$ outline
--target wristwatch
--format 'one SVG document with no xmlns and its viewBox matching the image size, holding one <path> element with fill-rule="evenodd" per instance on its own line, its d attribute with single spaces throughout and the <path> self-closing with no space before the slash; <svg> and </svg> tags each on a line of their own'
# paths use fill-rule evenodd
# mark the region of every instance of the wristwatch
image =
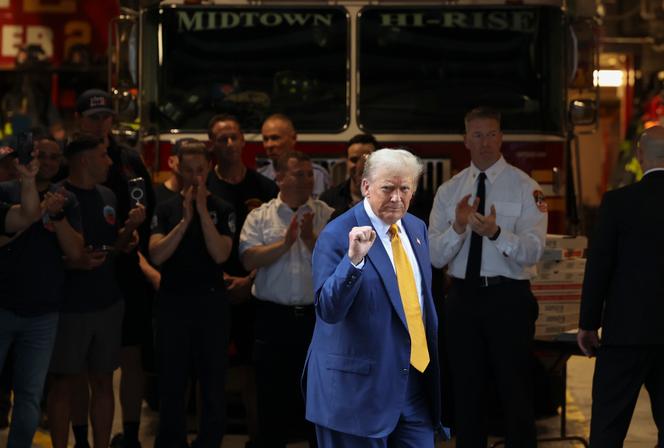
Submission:
<svg viewBox="0 0 664 448">
<path fill-rule="evenodd" d="M 498 226 L 497 231 L 490 237 L 489 238 L 490 241 L 496 241 L 499 236 L 501 232 L 501 230 L 500 226 Z"/>
<path fill-rule="evenodd" d="M 65 214 L 64 210 L 62 210 L 54 214 L 48 214 L 49 220 L 55 222 L 63 220 L 65 218 Z"/>
</svg>

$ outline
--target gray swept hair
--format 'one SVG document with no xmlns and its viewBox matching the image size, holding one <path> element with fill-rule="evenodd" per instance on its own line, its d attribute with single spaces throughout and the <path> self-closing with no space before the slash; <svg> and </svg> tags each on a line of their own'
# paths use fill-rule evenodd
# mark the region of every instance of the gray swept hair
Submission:
<svg viewBox="0 0 664 448">
<path fill-rule="evenodd" d="M 417 187 L 418 181 L 423 169 L 423 165 L 419 158 L 410 152 L 404 149 L 398 149 L 384 148 L 373 152 L 367 158 L 363 174 L 363 178 L 369 181 L 373 180 L 378 170 L 382 170 L 392 174 L 396 174 L 407 175 L 413 179 L 413 189 Z"/>
</svg>

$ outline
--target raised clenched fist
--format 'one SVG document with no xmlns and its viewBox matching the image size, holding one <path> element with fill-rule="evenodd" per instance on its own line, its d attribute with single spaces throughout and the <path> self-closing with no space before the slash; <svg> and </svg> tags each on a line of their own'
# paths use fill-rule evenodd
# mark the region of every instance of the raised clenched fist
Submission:
<svg viewBox="0 0 664 448">
<path fill-rule="evenodd" d="M 376 233 L 371 226 L 364 226 L 360 227 L 353 227 L 349 233 L 349 246 L 348 255 L 352 263 L 356 265 L 360 263 L 372 246 L 376 238 Z"/>
</svg>

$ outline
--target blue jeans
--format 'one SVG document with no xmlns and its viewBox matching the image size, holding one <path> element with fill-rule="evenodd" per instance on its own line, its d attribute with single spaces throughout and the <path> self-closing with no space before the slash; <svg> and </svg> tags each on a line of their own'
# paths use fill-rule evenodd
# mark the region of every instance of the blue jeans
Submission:
<svg viewBox="0 0 664 448">
<path fill-rule="evenodd" d="M 14 367 L 13 380 L 14 404 L 7 448 L 30 448 L 34 434 L 37 428 L 41 414 L 40 405 L 45 379 L 47 374 L 56 333 L 58 318 L 58 313 L 53 313 L 32 317 L 21 317 L 8 310 L 0 309 L 0 369 L 4 364 L 9 347 L 13 344 L 14 348 Z"/>
</svg>

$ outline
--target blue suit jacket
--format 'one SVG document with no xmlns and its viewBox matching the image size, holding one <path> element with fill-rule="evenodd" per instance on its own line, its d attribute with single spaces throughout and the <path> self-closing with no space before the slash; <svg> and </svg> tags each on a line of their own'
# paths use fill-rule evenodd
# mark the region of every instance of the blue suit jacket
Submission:
<svg viewBox="0 0 664 448">
<path fill-rule="evenodd" d="M 307 419 L 319 425 L 345 433 L 366 437 L 385 437 L 394 430 L 403 409 L 410 362 L 410 339 L 394 269 L 381 242 L 377 239 L 367 255 L 362 269 L 355 269 L 348 257 L 348 234 L 354 226 L 372 226 L 361 202 L 327 225 L 318 238 L 313 255 L 313 269 L 316 317 L 316 324 L 304 371 L 304 385 Z M 426 333 L 431 361 L 424 375 L 434 429 L 440 429 L 440 393 L 438 351 L 437 317 L 431 292 L 431 270 L 426 226 L 422 221 L 407 213 L 402 219 L 403 226 L 410 240 L 421 271 Z"/>
</svg>

